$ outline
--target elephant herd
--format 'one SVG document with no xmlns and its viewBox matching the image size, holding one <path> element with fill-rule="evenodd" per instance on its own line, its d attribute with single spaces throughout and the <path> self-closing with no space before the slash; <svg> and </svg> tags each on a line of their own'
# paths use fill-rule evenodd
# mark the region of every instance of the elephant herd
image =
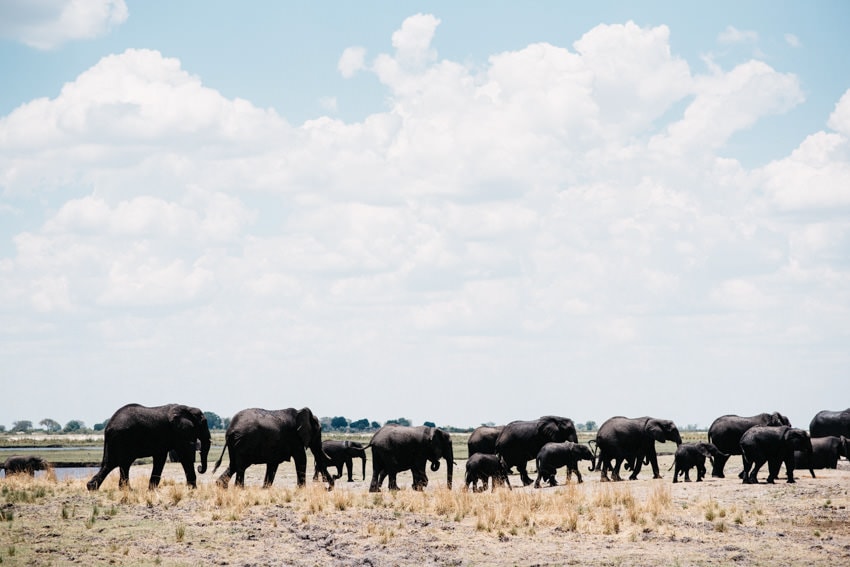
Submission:
<svg viewBox="0 0 850 567">
<path fill-rule="evenodd" d="M 717 418 L 709 428 L 707 442 L 684 443 L 674 422 L 651 417 L 629 418 L 620 415 L 606 420 L 587 444 L 579 443 L 575 425 L 570 418 L 549 415 L 528 421 L 514 421 L 499 427 L 482 426 L 474 430 L 468 440 L 469 457 L 466 464 L 465 489 L 486 490 L 489 483 L 510 487 L 509 474 L 515 466 L 524 485 L 558 484 L 554 476 L 559 468 L 566 467 L 568 480 L 574 472 L 578 482 L 582 482 L 578 461 L 590 460 L 589 471 L 599 470 L 601 481 L 621 480 L 621 467 L 631 471 L 629 479 L 636 479 L 644 465 L 651 466 L 654 478 L 661 478 L 655 443 L 675 442 L 673 483 L 682 475 L 690 482 L 689 469 L 697 468 L 697 482 L 706 476 L 705 459 L 712 461 L 712 477 L 724 478 L 724 467 L 731 455 L 742 455 L 743 469 L 739 476 L 746 483 L 756 483 L 759 470 L 767 462 L 769 483 L 773 483 L 784 464 L 788 482 L 794 482 L 794 469 L 808 469 L 814 478 L 814 468 L 835 468 L 840 457 L 850 458 L 850 409 L 842 411 L 820 411 L 812 420 L 808 432 L 792 427 L 787 417 L 776 412 L 747 417 L 728 415 Z M 226 431 L 224 447 L 212 471 L 217 471 L 227 450 L 230 461 L 215 483 L 225 488 L 234 475 L 236 486 L 243 486 L 246 468 L 255 464 L 266 464 L 263 487 L 272 485 L 280 462 L 294 460 L 298 486 L 306 485 L 307 448 L 315 462 L 314 480 L 321 476 L 331 490 L 346 466 L 348 481 L 352 481 L 352 460 L 360 457 L 365 481 L 367 448 L 372 452 L 371 492 L 379 492 L 385 478 L 391 491 L 398 489 L 397 473 L 411 471 L 413 489 L 422 491 L 428 484 L 426 465 L 434 472 L 446 461 L 446 486 L 451 489 L 455 462 L 450 434 L 440 429 L 426 426 L 385 425 L 376 431 L 367 445 L 349 441 L 323 440 L 320 422 L 309 408 L 273 410 L 250 408 L 235 413 Z M 195 456 L 201 454 L 197 473 L 205 474 L 212 437 L 202 410 L 176 403 L 151 408 L 131 403 L 117 410 L 105 426 L 102 466 L 87 484 L 88 490 L 97 490 L 112 469 L 120 469 L 119 487 L 128 486 L 130 465 L 138 458 L 150 457 L 154 460 L 148 488 L 157 488 L 168 455 L 181 463 L 189 486 L 196 487 Z M 34 472 L 50 465 L 38 458 L 12 457 L 3 466 L 10 472 Z M 533 459 L 537 467 L 537 480 L 530 479 L 526 464 Z M 331 475 L 328 467 L 336 467 L 336 475 Z"/>
</svg>

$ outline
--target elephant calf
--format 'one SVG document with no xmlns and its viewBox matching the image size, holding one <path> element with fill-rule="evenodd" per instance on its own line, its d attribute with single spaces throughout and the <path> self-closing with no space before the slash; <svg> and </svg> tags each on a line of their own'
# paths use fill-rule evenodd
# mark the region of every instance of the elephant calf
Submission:
<svg viewBox="0 0 850 567">
<path fill-rule="evenodd" d="M 715 457 L 728 458 L 728 455 L 719 451 L 716 446 L 710 443 L 700 442 L 698 443 L 684 443 L 679 446 L 675 453 L 673 467 L 675 467 L 673 479 L 673 483 L 678 483 L 678 477 L 683 473 L 685 482 L 690 482 L 689 470 L 695 466 L 697 470 L 697 482 L 701 482 L 706 473 L 705 461 L 707 457 L 713 465 Z"/>
<path fill-rule="evenodd" d="M 366 455 L 365 450 L 362 444 L 356 441 L 340 440 L 323 440 L 322 445 L 323 449 L 329 460 L 327 464 L 328 469 L 332 466 L 336 467 L 338 473 L 332 478 L 337 479 L 342 478 L 343 467 L 347 468 L 347 478 L 348 482 L 353 482 L 353 476 L 352 471 L 354 458 L 360 458 L 362 462 L 362 476 L 365 481 L 366 459 Z M 316 466 L 314 472 L 313 480 L 318 480 L 320 473 L 320 467 Z"/>
<path fill-rule="evenodd" d="M 769 473 L 766 482 L 772 484 L 777 477 L 780 467 L 785 464 L 788 484 L 796 482 L 793 475 L 795 461 L 794 454 L 795 450 L 801 450 L 808 458 L 811 463 L 812 443 L 806 431 L 788 426 L 756 426 L 749 429 L 743 434 L 740 443 L 744 465 L 743 480 L 744 484 L 756 484 L 758 470 L 767 461 Z M 814 477 L 814 472 L 810 466 L 810 474 Z"/>
<path fill-rule="evenodd" d="M 508 469 L 502 459 L 497 455 L 481 453 L 476 453 L 468 458 L 466 465 L 465 484 L 464 490 L 468 490 L 471 484 L 473 492 L 483 492 L 487 490 L 488 486 L 488 480 L 492 477 L 491 490 L 495 490 L 497 485 L 505 485 L 512 490 L 508 476 Z M 476 483 L 480 480 L 483 486 L 479 489 Z"/>
<path fill-rule="evenodd" d="M 585 460 L 594 461 L 594 457 L 589 447 L 583 444 L 567 441 L 563 442 L 554 442 L 546 443 L 537 454 L 536 461 L 538 476 L 534 484 L 534 488 L 539 488 L 542 480 L 548 482 L 550 486 L 557 486 L 556 475 L 557 469 L 563 466 L 567 466 L 567 482 L 574 471 L 576 475 L 578 484 L 583 482 L 582 476 L 578 468 L 578 461 Z"/>
<path fill-rule="evenodd" d="M 49 462 L 39 457 L 33 456 L 12 456 L 7 458 L 0 468 L 5 469 L 7 475 L 12 474 L 27 474 L 34 477 L 35 471 L 44 470 L 48 470 L 52 467 Z"/>
</svg>

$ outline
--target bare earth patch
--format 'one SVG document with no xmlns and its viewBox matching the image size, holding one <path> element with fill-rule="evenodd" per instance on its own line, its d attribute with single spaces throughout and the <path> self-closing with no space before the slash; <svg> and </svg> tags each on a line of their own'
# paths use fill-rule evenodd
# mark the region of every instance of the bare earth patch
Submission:
<svg viewBox="0 0 850 567">
<path fill-rule="evenodd" d="M 670 471 L 664 480 L 649 480 L 646 470 L 639 481 L 601 484 L 596 473 L 585 473 L 585 483 L 536 490 L 531 487 L 477 494 L 461 491 L 464 462 L 458 461 L 454 491 L 445 490 L 445 475 L 432 473 L 429 487 L 422 494 L 409 490 L 368 494 L 368 481 L 338 482 L 331 493 L 318 483 L 296 490 L 292 464 L 283 463 L 273 489 L 261 490 L 262 467 L 249 468 L 245 489 L 218 490 L 211 474 L 203 475 L 198 490 L 187 489 L 179 465 L 168 464 L 163 484 L 156 492 L 146 490 L 149 467 L 133 467 L 130 491 L 118 490 L 116 470 L 97 493 L 86 492 L 84 480 L 62 481 L 22 478 L 0 479 L 0 559 L 3 565 L 672 565 L 850 565 L 850 467 L 843 461 L 838 470 L 818 471 L 818 479 L 798 471 L 796 484 L 744 485 L 733 475 L 740 464 L 733 459 L 727 466 L 728 478 L 672 485 Z M 410 486 L 410 475 L 401 475 L 400 486 Z M 670 456 L 661 458 L 665 469 L 670 464 Z"/>
</svg>

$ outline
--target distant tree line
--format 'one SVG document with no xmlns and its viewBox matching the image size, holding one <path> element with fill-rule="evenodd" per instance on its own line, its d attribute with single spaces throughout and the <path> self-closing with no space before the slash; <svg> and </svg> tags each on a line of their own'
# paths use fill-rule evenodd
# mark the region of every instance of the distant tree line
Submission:
<svg viewBox="0 0 850 567">
<path fill-rule="evenodd" d="M 105 429 L 108 419 L 87 428 L 83 421 L 74 419 L 67 422 L 64 426 L 54 419 L 45 418 L 38 422 L 39 428 L 35 428 L 30 420 L 14 421 L 8 433 L 27 433 L 37 431 L 41 431 L 49 433 L 75 433 L 98 432 Z M 359 433 L 376 431 L 382 426 L 380 422 L 363 418 L 355 420 L 351 420 L 343 416 L 319 418 L 324 431 Z M 211 411 L 204 412 L 210 430 L 226 430 L 230 423 L 230 417 L 223 418 Z M 578 431 L 597 431 L 597 423 L 591 419 L 581 423 L 575 423 Z M 411 421 L 404 417 L 386 420 L 382 425 L 394 424 L 408 426 L 412 425 Z M 461 433 L 470 432 L 475 428 L 469 427 L 440 426 L 440 428 L 450 432 Z M 698 424 L 688 424 L 684 429 L 688 431 L 698 430 Z M 433 421 L 424 421 L 423 425 L 437 427 Z M 0 425 L 0 432 L 6 432 L 6 425 Z M 492 421 L 481 425 L 495 425 Z"/>
</svg>

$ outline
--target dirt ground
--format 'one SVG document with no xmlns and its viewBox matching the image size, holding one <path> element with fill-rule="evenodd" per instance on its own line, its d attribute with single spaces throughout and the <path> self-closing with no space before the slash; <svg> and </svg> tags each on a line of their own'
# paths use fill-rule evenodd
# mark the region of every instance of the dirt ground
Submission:
<svg viewBox="0 0 850 567">
<path fill-rule="evenodd" d="M 584 472 L 585 482 L 564 484 L 564 470 L 559 471 L 560 487 L 540 489 L 521 487 L 517 475 L 511 478 L 514 489 L 477 494 L 463 491 L 463 460 L 456 466 L 454 490 L 446 491 L 444 470 L 429 474 L 430 484 L 423 494 L 406 489 L 393 493 L 368 494 L 368 484 L 356 472 L 354 483 L 340 479 L 331 493 L 318 482 L 296 490 L 292 463 L 282 463 L 273 488 L 260 489 L 263 468 L 249 468 L 245 489 L 218 490 L 210 473 L 201 476 L 198 490 L 188 490 L 179 465 L 167 464 L 165 480 L 157 491 L 145 490 L 150 467 L 133 467 L 130 491 L 118 490 L 115 470 L 98 493 L 87 493 L 84 480 L 55 481 L 23 478 L 0 479 L 0 564 L 5 565 L 666 565 L 850 565 L 850 463 L 841 462 L 838 470 L 817 471 L 818 478 L 797 470 L 797 484 L 742 485 L 736 476 L 738 457 L 729 461 L 726 479 L 673 484 L 669 456 L 661 458 L 665 479 L 653 481 L 645 470 L 638 481 L 600 484 L 598 473 Z M 399 485 L 410 487 L 410 475 L 400 475 Z"/>
</svg>

